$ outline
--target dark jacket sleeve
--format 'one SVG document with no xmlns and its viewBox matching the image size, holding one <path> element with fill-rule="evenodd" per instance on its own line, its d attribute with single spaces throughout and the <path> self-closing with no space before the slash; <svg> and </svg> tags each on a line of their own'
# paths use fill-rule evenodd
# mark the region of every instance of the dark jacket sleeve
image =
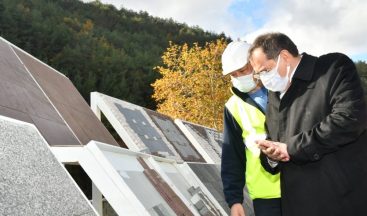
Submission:
<svg viewBox="0 0 367 216">
<path fill-rule="evenodd" d="M 275 167 L 271 167 L 268 161 L 268 158 L 261 150 L 260 155 L 260 161 L 262 166 L 265 170 L 273 175 L 274 175 L 280 172 L 280 166 L 282 162 L 278 162 L 278 165 Z M 267 134 L 266 140 L 271 140 L 270 136 L 269 138 L 268 128 L 266 124 L 265 122 L 265 130 Z"/>
<path fill-rule="evenodd" d="M 278 162 L 278 165 L 274 167 L 271 167 L 268 161 L 268 157 L 262 152 L 260 154 L 260 160 L 261 164 L 265 170 L 273 175 L 275 175 L 279 173 L 280 171 L 280 167 L 282 162 Z"/>
<path fill-rule="evenodd" d="M 329 101 L 325 101 L 325 106 L 330 106 L 330 113 L 326 116 L 310 130 L 299 133 L 289 139 L 288 151 L 293 162 L 298 162 L 302 163 L 321 159 L 323 155 L 337 151 L 340 147 L 354 142 L 366 129 L 367 117 L 366 110 L 366 104 L 360 79 L 354 64 L 347 56 L 340 54 L 332 54 L 333 60 L 329 67 L 324 69 L 328 71 L 327 79 L 321 80 L 329 97 Z M 318 100 L 316 94 L 314 100 Z"/>
<path fill-rule="evenodd" d="M 242 130 L 226 107 L 224 113 L 224 137 L 222 149 L 221 176 L 223 185 L 223 189 L 226 201 L 230 208 L 234 203 L 243 203 L 243 190 L 245 183 L 245 169 L 246 165 L 245 146 L 242 137 Z"/>
</svg>

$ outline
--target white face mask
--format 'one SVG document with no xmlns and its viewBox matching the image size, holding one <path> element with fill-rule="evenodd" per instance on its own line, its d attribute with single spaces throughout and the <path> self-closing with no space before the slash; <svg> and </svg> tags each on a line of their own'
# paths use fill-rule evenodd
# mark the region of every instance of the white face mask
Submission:
<svg viewBox="0 0 367 216">
<path fill-rule="evenodd" d="M 240 91 L 244 93 L 250 92 L 250 91 L 254 89 L 257 85 L 253 78 L 253 74 L 252 73 L 248 75 L 245 75 L 237 77 L 232 77 L 231 75 L 231 80 L 234 87 L 238 89 Z"/>
<path fill-rule="evenodd" d="M 278 56 L 276 67 L 271 70 L 268 72 L 266 72 L 260 73 L 260 78 L 264 86 L 269 90 L 275 92 L 284 92 L 286 89 L 288 85 L 289 80 L 288 76 L 290 68 L 289 64 L 287 67 L 287 73 L 285 77 L 281 77 L 278 72 L 278 71 L 280 56 Z"/>
</svg>

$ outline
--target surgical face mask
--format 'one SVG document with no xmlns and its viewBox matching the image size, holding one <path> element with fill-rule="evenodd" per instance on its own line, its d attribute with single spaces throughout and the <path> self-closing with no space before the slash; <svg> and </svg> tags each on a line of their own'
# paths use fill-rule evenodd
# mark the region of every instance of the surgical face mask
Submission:
<svg viewBox="0 0 367 216">
<path fill-rule="evenodd" d="M 264 72 L 266 71 L 260 73 L 260 78 L 264 86 L 269 90 L 275 92 L 284 92 L 288 86 L 289 78 L 288 78 L 290 67 L 288 64 L 287 69 L 287 73 L 285 77 L 281 77 L 278 72 L 279 63 L 280 59 L 280 56 L 278 56 L 276 67 L 271 70 L 267 72 Z"/>
<path fill-rule="evenodd" d="M 248 75 L 238 76 L 240 77 L 235 77 L 231 76 L 231 80 L 234 87 L 238 89 L 240 91 L 244 93 L 250 92 L 250 91 L 254 89 L 257 85 L 253 78 L 253 74 L 252 73 Z"/>
</svg>

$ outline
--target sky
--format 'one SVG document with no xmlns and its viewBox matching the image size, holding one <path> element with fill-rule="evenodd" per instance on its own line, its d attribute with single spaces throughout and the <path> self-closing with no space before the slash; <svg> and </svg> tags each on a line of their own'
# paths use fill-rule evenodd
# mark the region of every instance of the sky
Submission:
<svg viewBox="0 0 367 216">
<path fill-rule="evenodd" d="M 295 42 L 300 52 L 305 52 L 309 54 L 317 56 L 332 52 L 341 52 L 346 54 L 355 61 L 367 61 L 367 0 L 281 0 L 277 1 L 271 0 L 101 0 L 102 3 L 112 4 L 119 9 L 122 7 L 136 11 L 147 11 L 150 15 L 165 18 L 171 18 L 176 21 L 181 23 L 185 23 L 191 26 L 198 26 L 207 31 L 218 33 L 223 33 L 235 40 L 239 38 L 251 43 L 258 35 L 267 32 L 281 32 L 286 34 Z M 87 2 L 91 0 L 83 0 Z"/>
</svg>

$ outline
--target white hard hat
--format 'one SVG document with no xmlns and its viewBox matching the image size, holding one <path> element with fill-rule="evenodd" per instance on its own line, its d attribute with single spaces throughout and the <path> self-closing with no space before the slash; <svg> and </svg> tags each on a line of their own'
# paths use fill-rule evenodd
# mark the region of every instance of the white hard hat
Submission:
<svg viewBox="0 0 367 216">
<path fill-rule="evenodd" d="M 229 43 L 223 53 L 221 58 L 222 62 L 223 75 L 226 75 L 245 66 L 247 64 L 248 52 L 249 49 L 251 45 L 246 42 L 242 41 L 234 41 L 230 43 Z"/>
</svg>

